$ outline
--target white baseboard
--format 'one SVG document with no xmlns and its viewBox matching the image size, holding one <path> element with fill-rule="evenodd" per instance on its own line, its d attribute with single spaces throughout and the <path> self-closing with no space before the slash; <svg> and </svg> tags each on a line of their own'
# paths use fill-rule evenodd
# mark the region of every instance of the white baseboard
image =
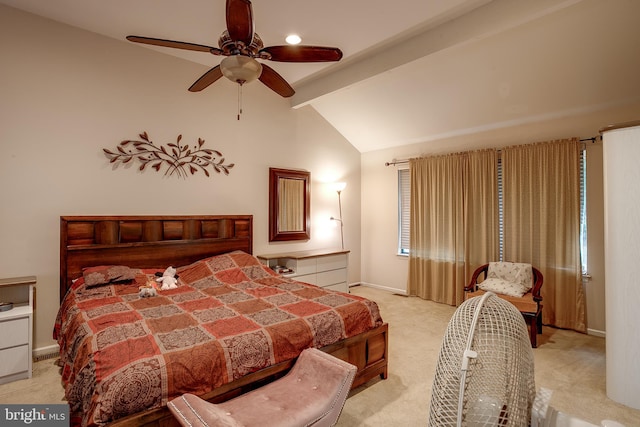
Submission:
<svg viewBox="0 0 640 427">
<path fill-rule="evenodd" d="M 362 286 L 374 288 L 400 295 L 408 296 L 407 290 L 401 290 L 396 288 L 392 288 L 387 286 L 383 286 L 365 282 L 361 282 L 359 283 L 354 283 L 349 285 L 349 287 Z M 605 331 L 595 329 L 587 329 L 587 335 L 605 338 L 606 336 Z"/>
<path fill-rule="evenodd" d="M 406 296 L 408 295 L 406 291 L 407 290 L 403 290 L 386 286 L 379 285 L 365 282 L 361 282 L 355 285 L 359 285 L 372 288 L 383 290 L 392 293 Z"/>
<path fill-rule="evenodd" d="M 595 336 L 605 338 L 606 334 L 605 331 L 597 330 L 588 328 L 587 330 L 587 334 L 593 336 Z"/>
</svg>

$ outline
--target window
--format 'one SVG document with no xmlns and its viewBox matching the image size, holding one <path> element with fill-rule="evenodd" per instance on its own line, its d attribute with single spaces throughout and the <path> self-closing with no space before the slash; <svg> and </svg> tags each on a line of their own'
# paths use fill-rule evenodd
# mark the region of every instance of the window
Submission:
<svg viewBox="0 0 640 427">
<path fill-rule="evenodd" d="M 502 167 L 502 163 L 501 156 L 498 156 L 497 177 L 498 205 L 498 225 L 499 235 L 498 240 L 499 250 L 499 261 L 504 261 L 504 207 L 503 188 Z"/>
<path fill-rule="evenodd" d="M 410 202 L 410 176 L 409 169 L 398 169 L 398 176 L 398 255 L 409 255 Z M 587 229 L 586 206 L 586 151 L 584 147 L 580 150 L 580 244 L 582 273 L 587 275 Z M 502 163 L 500 157 L 498 160 L 498 206 L 499 236 L 499 253 L 500 261 L 504 261 L 504 223 L 503 200 Z"/>
<path fill-rule="evenodd" d="M 587 274 L 587 229 L 586 206 L 586 149 L 583 148 L 580 152 L 580 167 L 579 171 L 580 175 L 580 250 L 582 274 Z"/>
<path fill-rule="evenodd" d="M 398 255 L 409 255 L 409 239 L 410 217 L 410 178 L 409 169 L 398 169 L 398 226 Z"/>
</svg>

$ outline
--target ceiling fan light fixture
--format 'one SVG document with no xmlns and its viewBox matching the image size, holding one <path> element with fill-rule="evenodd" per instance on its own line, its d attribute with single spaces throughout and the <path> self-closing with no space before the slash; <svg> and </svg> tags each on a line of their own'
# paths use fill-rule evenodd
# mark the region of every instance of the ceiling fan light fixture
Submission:
<svg viewBox="0 0 640 427">
<path fill-rule="evenodd" d="M 242 84 L 251 82 L 259 78 L 262 72 L 262 66 L 256 59 L 242 55 L 231 55 L 223 59 L 220 64 L 220 69 L 225 77 L 234 82 L 242 85 Z"/>
<path fill-rule="evenodd" d="M 302 40 L 300 36 L 296 34 L 290 34 L 292 35 L 288 35 L 285 39 L 286 42 L 291 45 L 295 45 L 299 44 Z"/>
<path fill-rule="evenodd" d="M 287 81 L 277 72 L 266 64 L 260 63 L 255 59 L 297 63 L 340 61 L 343 55 L 341 50 L 333 47 L 294 45 L 265 46 L 259 35 L 255 32 L 251 0 L 226 0 L 225 13 L 227 27 L 218 39 L 218 47 L 180 41 L 129 35 L 126 39 L 132 42 L 155 46 L 201 52 L 224 57 L 220 63 L 207 71 L 188 88 L 189 92 L 200 92 L 224 76 L 238 85 L 240 95 L 243 84 L 258 79 L 267 87 L 282 97 L 292 97 L 296 92 Z"/>
</svg>

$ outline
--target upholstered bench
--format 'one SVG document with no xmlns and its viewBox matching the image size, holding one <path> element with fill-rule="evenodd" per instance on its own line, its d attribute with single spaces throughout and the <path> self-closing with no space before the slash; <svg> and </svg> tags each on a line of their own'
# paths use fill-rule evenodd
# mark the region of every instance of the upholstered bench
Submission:
<svg viewBox="0 0 640 427">
<path fill-rule="evenodd" d="M 306 349 L 301 354 L 291 370 L 283 377 L 269 384 L 228 401 L 217 404 L 207 402 L 194 395 L 185 394 L 169 402 L 168 407 L 180 424 L 184 426 L 212 426 L 235 427 L 270 426 L 287 427 L 316 426 L 332 426 L 337 422 L 357 371 L 356 367 L 335 357 L 316 349 Z"/>
<path fill-rule="evenodd" d="M 469 283 L 465 288 L 465 300 L 481 295 L 488 291 L 493 292 L 499 297 L 513 304 L 522 314 L 529 327 L 530 340 L 533 348 L 537 348 L 537 335 L 542 332 L 542 297 L 540 293 L 543 282 L 543 276 L 541 272 L 529 264 L 504 262 L 493 262 L 481 266 L 476 269 Z"/>
</svg>

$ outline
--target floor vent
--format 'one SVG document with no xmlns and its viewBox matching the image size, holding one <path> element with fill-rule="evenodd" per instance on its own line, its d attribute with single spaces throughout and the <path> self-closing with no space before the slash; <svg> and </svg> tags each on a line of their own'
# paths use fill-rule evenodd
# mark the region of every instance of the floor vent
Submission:
<svg viewBox="0 0 640 427">
<path fill-rule="evenodd" d="M 44 353 L 33 357 L 33 362 L 37 362 L 41 361 L 55 358 L 59 357 L 59 353 L 58 351 L 54 351 L 52 352 Z"/>
</svg>

